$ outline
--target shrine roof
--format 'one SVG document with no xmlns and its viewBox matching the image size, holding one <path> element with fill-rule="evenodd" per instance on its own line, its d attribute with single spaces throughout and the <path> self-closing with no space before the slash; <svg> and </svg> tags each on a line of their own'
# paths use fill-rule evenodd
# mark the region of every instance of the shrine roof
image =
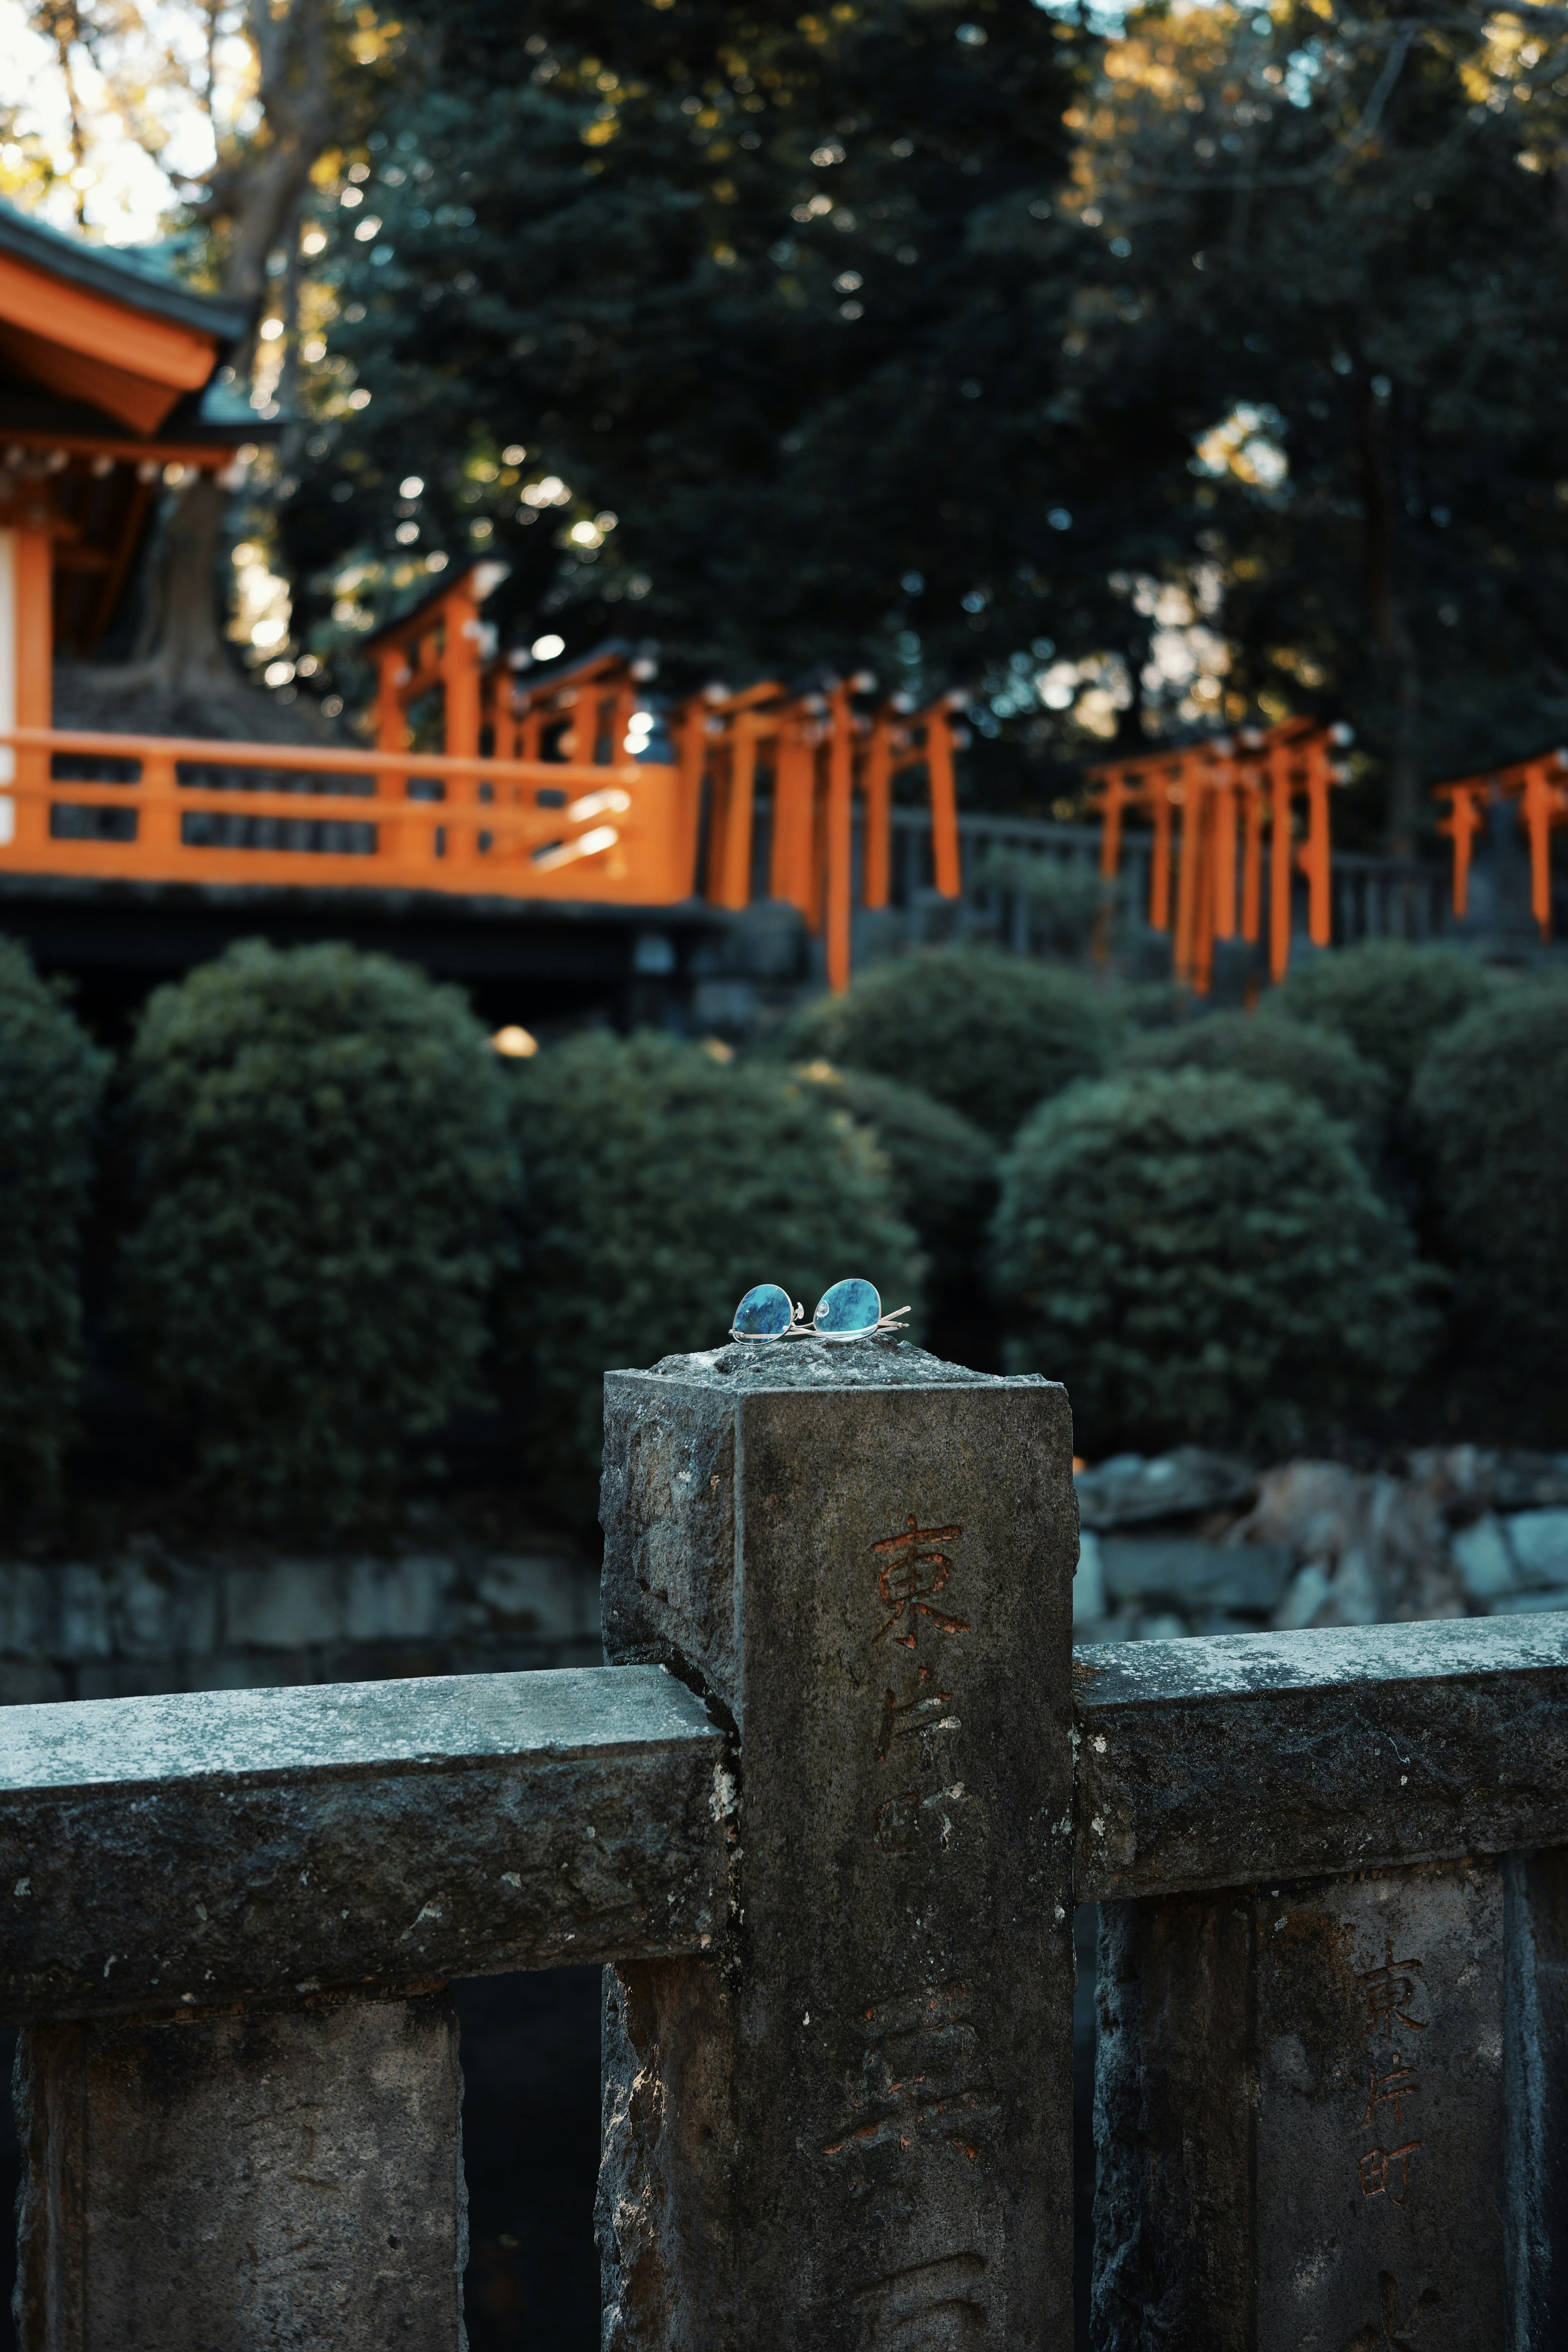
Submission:
<svg viewBox="0 0 1568 2352">
<path fill-rule="evenodd" d="M 233 299 L 205 295 L 184 284 L 147 250 L 93 245 L 0 203 L 0 252 L 115 301 L 212 338 L 216 344 L 227 346 L 243 336 L 249 322 L 247 306 Z"/>
</svg>

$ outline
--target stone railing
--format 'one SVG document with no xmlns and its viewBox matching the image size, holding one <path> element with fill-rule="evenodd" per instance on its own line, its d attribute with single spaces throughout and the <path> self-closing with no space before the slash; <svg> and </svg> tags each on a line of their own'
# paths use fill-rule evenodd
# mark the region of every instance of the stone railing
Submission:
<svg viewBox="0 0 1568 2352">
<path fill-rule="evenodd" d="M 1558 2200 L 1568 1992 L 1568 1621 L 1549 1616 L 1070 1649 L 1077 1522 L 1066 1393 L 1045 1381 L 973 1376 L 898 1343 L 683 1357 L 606 1381 L 605 1669 L 20 1707 L 0 1714 L 0 1989 L 23 2029 L 20 2340 L 29 2352 L 461 2344 L 460 2080 L 448 1979 L 574 1959 L 607 1963 L 600 2227 L 607 2352 L 1003 2351 L 1071 2342 L 1073 1905 L 1101 1905 L 1094 2341 L 1107 2352 L 1150 2347 L 1542 2348 L 1563 2340 L 1568 2235 Z"/>
<path fill-rule="evenodd" d="M 928 818 L 923 811 L 900 808 L 893 811 L 893 898 L 908 939 L 917 944 L 932 927 L 961 936 L 982 935 L 1017 953 L 1029 953 L 1051 943 L 1048 912 L 1037 904 L 1029 877 L 1073 869 L 1089 878 L 1098 874 L 1101 829 L 1095 824 L 966 814 L 959 821 L 963 889 L 956 911 L 932 887 Z M 1436 860 L 1405 860 L 1338 850 L 1332 856 L 1331 911 L 1334 946 L 1390 938 L 1424 941 L 1450 934 L 1450 877 L 1446 864 Z M 1110 895 L 1118 918 L 1134 930 L 1141 930 L 1148 904 L 1152 835 L 1131 830 L 1123 840 L 1120 871 Z M 1305 883 L 1296 880 L 1294 926 L 1306 942 Z"/>
</svg>

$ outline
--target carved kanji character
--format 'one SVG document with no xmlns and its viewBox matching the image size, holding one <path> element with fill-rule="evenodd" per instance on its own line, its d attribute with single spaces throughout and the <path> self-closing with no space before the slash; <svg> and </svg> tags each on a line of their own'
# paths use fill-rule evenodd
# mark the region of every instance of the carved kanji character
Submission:
<svg viewBox="0 0 1568 2352">
<path fill-rule="evenodd" d="M 1365 2198 L 1387 2193 L 1394 2203 L 1403 2205 L 1409 2190 L 1411 2159 L 1422 2144 L 1412 2141 L 1390 2152 L 1377 2147 L 1359 2158 L 1358 2168 L 1362 2191 Z M 1390 2187 L 1390 2172 L 1396 2164 L 1401 2168 L 1397 2184 Z"/>
<path fill-rule="evenodd" d="M 1376 2124 L 1376 2107 L 1385 2103 L 1394 2105 L 1395 2126 L 1403 2128 L 1402 2100 L 1413 2095 L 1417 2088 L 1412 2070 L 1402 2063 L 1396 2051 L 1394 2054 L 1394 2067 L 1380 2075 L 1374 2066 L 1369 2067 L 1369 2099 L 1363 2127 L 1372 2127 Z"/>
<path fill-rule="evenodd" d="M 963 1529 L 957 1526 L 922 1528 L 910 1513 L 904 1533 L 879 1540 L 870 1548 L 878 1561 L 878 1596 L 891 1612 L 876 1636 L 880 1640 L 891 1633 L 897 1643 L 912 1650 L 917 1647 L 920 1619 L 923 1617 L 946 1633 L 969 1631 L 968 1622 L 934 1606 L 934 1596 L 947 1585 L 952 1564 L 950 1554 L 934 1547 L 960 1538 Z"/>
<path fill-rule="evenodd" d="M 1386 1944 L 1387 1958 L 1382 1966 L 1361 1973 L 1358 1979 L 1364 1989 L 1368 2006 L 1368 2035 L 1394 2019 L 1416 2032 L 1427 2030 L 1425 2023 L 1408 2015 L 1408 2007 L 1419 1990 L 1418 1978 L 1423 1963 L 1417 1958 L 1394 1959 L 1392 1941 Z"/>
</svg>

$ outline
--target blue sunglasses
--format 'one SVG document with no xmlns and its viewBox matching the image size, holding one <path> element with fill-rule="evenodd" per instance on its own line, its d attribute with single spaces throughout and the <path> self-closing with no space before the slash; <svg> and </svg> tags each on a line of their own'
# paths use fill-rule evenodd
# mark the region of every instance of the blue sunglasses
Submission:
<svg viewBox="0 0 1568 2352">
<path fill-rule="evenodd" d="M 738 1305 L 730 1336 L 736 1340 L 764 1342 L 783 1339 L 814 1338 L 841 1342 L 884 1331 L 901 1331 L 910 1308 L 907 1305 L 884 1317 L 877 1288 L 863 1278 L 847 1278 L 833 1284 L 821 1297 L 810 1325 L 805 1322 L 803 1307 L 792 1303 L 787 1292 L 775 1284 L 760 1284 L 747 1292 Z"/>
</svg>

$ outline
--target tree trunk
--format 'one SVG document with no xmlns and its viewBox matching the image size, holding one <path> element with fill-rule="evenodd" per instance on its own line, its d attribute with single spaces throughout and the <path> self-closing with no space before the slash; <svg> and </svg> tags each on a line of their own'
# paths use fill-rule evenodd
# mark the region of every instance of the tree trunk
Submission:
<svg viewBox="0 0 1568 2352">
<path fill-rule="evenodd" d="M 1365 591 L 1370 618 L 1383 665 L 1391 712 L 1387 844 L 1390 855 L 1405 858 L 1415 856 L 1420 823 L 1421 688 L 1418 656 L 1398 583 L 1398 493 L 1391 429 L 1392 395 L 1379 400 L 1369 377 L 1362 387 L 1362 462 L 1365 529 L 1364 541 Z"/>
<path fill-rule="evenodd" d="M 170 514 L 153 584 L 149 615 L 150 679 L 179 696 L 231 696 L 240 682 L 221 633 L 216 569 L 227 495 L 212 475 L 203 473 L 181 492 Z"/>
<path fill-rule="evenodd" d="M 297 240 L 299 217 L 311 167 L 334 131 L 335 88 L 326 0 L 289 0 L 280 9 L 267 0 L 247 0 L 247 28 L 257 56 L 263 130 L 242 152 L 216 170 L 206 210 L 210 218 L 228 224 L 229 242 L 222 277 L 222 292 L 258 310 L 266 291 L 268 258 L 282 239 Z M 100 694 L 150 693 L 161 703 L 228 706 L 228 723 L 215 731 L 231 733 L 235 705 L 255 705 L 255 695 L 225 640 L 218 566 L 227 495 L 212 475 L 204 472 L 174 497 L 153 562 L 143 649 L 130 667 L 79 673 L 77 683 Z M 254 362 L 254 331 L 231 360 L 242 381 Z"/>
</svg>

